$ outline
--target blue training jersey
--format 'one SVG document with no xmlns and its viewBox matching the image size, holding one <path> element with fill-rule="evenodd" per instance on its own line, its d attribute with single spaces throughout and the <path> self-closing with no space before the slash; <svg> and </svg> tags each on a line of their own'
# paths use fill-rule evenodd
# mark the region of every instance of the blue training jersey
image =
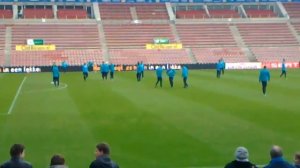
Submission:
<svg viewBox="0 0 300 168">
<path fill-rule="evenodd" d="M 137 73 L 141 73 L 143 71 L 143 67 L 140 63 L 139 65 L 138 63 L 136 71 Z"/>
<path fill-rule="evenodd" d="M 167 75 L 170 77 L 174 77 L 176 73 L 175 70 L 171 69 L 167 70 Z"/>
<path fill-rule="evenodd" d="M 101 72 L 109 72 L 109 65 L 107 64 L 102 64 L 101 67 Z"/>
<path fill-rule="evenodd" d="M 84 73 L 88 73 L 88 64 L 87 66 L 86 64 L 82 66 L 82 72 Z"/>
<path fill-rule="evenodd" d="M 188 68 L 185 66 L 183 66 L 182 71 L 182 77 L 188 77 Z"/>
<path fill-rule="evenodd" d="M 156 70 L 156 76 L 158 77 L 162 77 L 163 70 L 162 67 L 158 67 Z"/>
<path fill-rule="evenodd" d="M 260 72 L 259 79 L 260 83 L 262 81 L 266 82 L 270 80 L 270 72 L 266 69 L 262 69 Z"/>
<path fill-rule="evenodd" d="M 282 71 L 286 71 L 286 67 L 285 63 L 282 63 Z"/>
<path fill-rule="evenodd" d="M 218 62 L 216 66 L 216 68 L 219 72 L 221 70 L 223 66 L 221 62 Z"/>
<path fill-rule="evenodd" d="M 109 67 L 110 72 L 114 72 L 115 70 L 115 65 L 114 64 L 110 64 Z"/>
<path fill-rule="evenodd" d="M 57 67 L 56 65 L 52 67 L 52 71 L 53 77 L 59 77 L 60 76 L 59 71 L 58 65 Z"/>
<path fill-rule="evenodd" d="M 221 62 L 222 69 L 225 69 L 225 63 L 226 62 L 222 61 Z"/>
<path fill-rule="evenodd" d="M 63 68 L 67 68 L 68 67 L 68 63 L 64 61 L 63 63 L 62 61 L 62 66 Z"/>
</svg>

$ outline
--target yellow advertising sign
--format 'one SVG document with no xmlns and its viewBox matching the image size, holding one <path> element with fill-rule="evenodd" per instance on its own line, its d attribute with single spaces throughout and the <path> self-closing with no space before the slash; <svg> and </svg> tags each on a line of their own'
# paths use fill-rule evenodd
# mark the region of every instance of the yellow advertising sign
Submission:
<svg viewBox="0 0 300 168">
<path fill-rule="evenodd" d="M 16 51 L 52 51 L 56 50 L 56 46 L 54 45 L 16 45 Z"/>
<path fill-rule="evenodd" d="M 182 49 L 182 44 L 180 43 L 172 43 L 170 44 L 146 44 L 146 49 L 157 49 L 155 50 L 162 49 L 160 50 L 169 49 Z"/>
</svg>

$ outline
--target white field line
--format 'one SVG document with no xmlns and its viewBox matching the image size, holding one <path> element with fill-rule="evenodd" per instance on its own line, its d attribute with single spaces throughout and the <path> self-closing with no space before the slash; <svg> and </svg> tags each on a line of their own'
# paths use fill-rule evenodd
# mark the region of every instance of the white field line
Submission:
<svg viewBox="0 0 300 168">
<path fill-rule="evenodd" d="M 7 115 L 10 115 L 14 107 L 18 97 L 20 93 L 24 83 L 25 83 L 25 82 L 27 78 L 26 75 L 23 79 L 23 80 L 20 85 L 15 96 L 9 109 L 7 113 Z"/>
</svg>

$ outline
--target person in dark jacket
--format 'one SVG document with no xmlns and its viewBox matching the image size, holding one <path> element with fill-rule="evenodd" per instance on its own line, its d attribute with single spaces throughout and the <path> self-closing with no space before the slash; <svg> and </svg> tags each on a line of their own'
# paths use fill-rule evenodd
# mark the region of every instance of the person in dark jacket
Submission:
<svg viewBox="0 0 300 168">
<path fill-rule="evenodd" d="M 116 163 L 112 161 L 109 155 L 110 155 L 110 149 L 108 144 L 106 143 L 100 143 L 96 146 L 95 157 L 96 155 L 96 160 L 95 160 L 90 164 L 89 168 L 119 168 L 119 167 Z"/>
<path fill-rule="evenodd" d="M 299 152 L 295 154 L 294 161 L 294 167 L 296 168 L 300 168 L 300 152 Z"/>
<path fill-rule="evenodd" d="M 238 147 L 235 152 L 235 157 L 237 158 L 233 161 L 229 163 L 224 167 L 227 168 L 257 168 L 257 166 L 249 161 L 248 156 L 249 158 L 249 154 L 248 151 L 245 147 Z"/>
<path fill-rule="evenodd" d="M 283 159 L 283 153 L 281 147 L 275 145 L 275 146 L 272 147 L 270 151 L 271 160 L 268 165 L 267 165 L 263 168 L 294 168 L 293 166 Z"/>
<path fill-rule="evenodd" d="M 25 149 L 24 145 L 20 144 L 13 144 L 10 150 L 11 160 L 8 161 L 4 163 L 0 166 L 0 168 L 32 168 L 32 165 L 28 162 L 24 161 L 25 153 Z"/>
</svg>

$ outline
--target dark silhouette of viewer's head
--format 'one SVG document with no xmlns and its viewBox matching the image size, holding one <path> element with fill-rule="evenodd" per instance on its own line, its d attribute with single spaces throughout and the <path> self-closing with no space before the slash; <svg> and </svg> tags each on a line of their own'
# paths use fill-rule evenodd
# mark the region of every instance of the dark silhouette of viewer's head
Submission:
<svg viewBox="0 0 300 168">
<path fill-rule="evenodd" d="M 99 144 L 95 147 L 99 150 L 98 151 L 103 153 L 104 154 L 109 155 L 110 153 L 109 145 L 106 143 L 101 143 Z"/>
<path fill-rule="evenodd" d="M 53 155 L 51 159 L 50 166 L 57 165 L 64 165 L 65 164 L 65 160 L 63 156 L 58 154 L 54 154 L 56 155 Z"/>
<path fill-rule="evenodd" d="M 294 160 L 296 164 L 300 164 L 300 152 L 297 152 L 294 157 Z"/>
<path fill-rule="evenodd" d="M 283 155 L 282 150 L 280 146 L 275 145 L 271 148 L 270 153 L 271 158 L 273 158 L 282 157 Z"/>
<path fill-rule="evenodd" d="M 20 144 L 16 144 L 12 145 L 12 146 L 10 150 L 10 153 L 11 157 L 24 157 L 24 151 L 25 149 L 24 145 Z"/>
</svg>

